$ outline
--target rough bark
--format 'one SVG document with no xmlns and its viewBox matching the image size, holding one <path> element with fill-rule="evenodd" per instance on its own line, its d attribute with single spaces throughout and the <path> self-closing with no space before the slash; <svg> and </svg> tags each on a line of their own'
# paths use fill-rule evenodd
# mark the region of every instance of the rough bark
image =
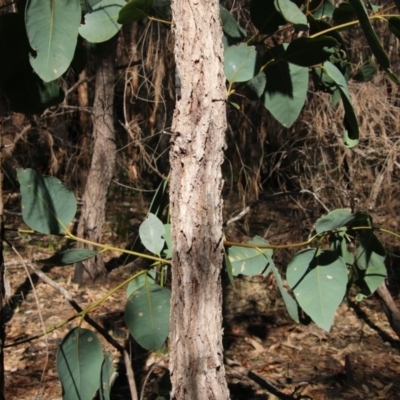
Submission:
<svg viewBox="0 0 400 400">
<path fill-rule="evenodd" d="M 220 400 L 229 398 L 223 361 L 222 334 L 222 293 L 220 277 L 223 253 L 222 226 L 222 208 L 221 191 L 223 183 L 221 173 L 225 143 L 226 118 L 225 97 L 225 80 L 223 70 L 223 57 L 222 34 L 219 16 L 219 5 L 217 1 L 175 0 L 172 5 L 175 39 L 175 55 L 177 71 L 181 82 L 181 92 L 175 108 L 172 130 L 174 135 L 170 154 L 171 168 L 170 193 L 172 232 L 174 247 L 172 262 L 172 297 L 171 301 L 170 366 L 173 399 Z"/>
<path fill-rule="evenodd" d="M 100 240 L 105 219 L 105 209 L 107 193 L 114 170 L 116 150 L 113 109 L 115 76 L 114 72 L 115 56 L 115 40 L 111 46 L 112 50 L 107 57 L 99 59 L 96 71 L 95 86 L 95 99 L 93 109 L 93 139 L 94 143 L 91 164 L 82 200 L 83 204 L 77 231 L 77 236 L 96 242 Z M 106 274 L 104 263 L 101 257 L 97 256 L 76 265 L 74 280 L 81 284 L 95 279 Z"/>
</svg>

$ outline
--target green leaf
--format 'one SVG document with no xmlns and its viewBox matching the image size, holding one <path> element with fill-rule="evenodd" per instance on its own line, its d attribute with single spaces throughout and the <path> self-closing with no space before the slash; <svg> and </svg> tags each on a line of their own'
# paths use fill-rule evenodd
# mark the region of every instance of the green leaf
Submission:
<svg viewBox="0 0 400 400">
<path fill-rule="evenodd" d="M 139 289 L 146 285 L 147 284 L 155 284 L 156 275 L 157 275 L 155 270 L 148 270 L 147 272 L 140 275 L 129 283 L 127 289 L 126 288 L 127 294 L 127 295 L 128 300 L 130 296 Z"/>
<path fill-rule="evenodd" d="M 27 3 L 25 16 L 26 24 L 26 28 L 30 44 L 37 55 L 30 57 L 30 63 L 37 74 L 46 82 L 52 81 L 60 77 L 68 68 L 73 58 L 77 42 L 78 32 L 81 16 L 81 9 L 79 1 L 63 0 L 52 1 L 34 0 L 29 0 Z"/>
<path fill-rule="evenodd" d="M 54 177 L 44 176 L 39 175 L 33 169 L 17 169 L 17 175 L 21 190 L 22 216 L 25 223 L 32 229 L 38 232 L 46 234 L 64 234 L 66 228 L 72 221 L 76 213 L 76 202 L 74 193 L 67 188 L 60 180 Z"/>
<path fill-rule="evenodd" d="M 355 219 L 355 215 L 351 213 L 350 209 L 337 209 L 330 212 L 326 215 L 318 219 L 315 225 L 315 229 L 317 234 L 348 226 L 349 223 Z"/>
<path fill-rule="evenodd" d="M 103 360 L 103 355 L 100 342 L 96 335 L 90 330 L 77 327 L 71 330 L 63 340 L 57 352 L 56 363 L 57 372 L 63 388 L 63 400 L 92 399 L 95 395 L 100 385 L 100 376 Z"/>
<path fill-rule="evenodd" d="M 240 25 L 228 10 L 224 7 L 220 5 L 220 15 L 222 24 L 222 28 L 225 33 L 229 36 L 234 39 L 241 39 L 245 37 L 246 37 L 247 33 L 246 32 Z"/>
<path fill-rule="evenodd" d="M 225 50 L 224 59 L 224 69 L 226 78 L 230 83 L 237 82 L 243 82 L 251 80 L 257 73 L 257 53 L 254 46 L 249 46 L 244 43 L 241 43 L 237 46 L 230 46 Z"/>
<path fill-rule="evenodd" d="M 118 375 L 118 374 L 114 367 L 112 363 L 111 356 L 111 352 L 110 354 L 105 355 L 101 370 L 100 381 L 100 385 L 99 396 L 100 400 L 110 400 L 110 394 L 111 388 L 114 382 Z"/>
<path fill-rule="evenodd" d="M 328 60 L 330 56 L 334 53 L 335 49 L 339 44 L 334 38 L 327 36 L 319 36 L 315 38 L 300 37 L 294 40 L 288 45 L 287 49 L 283 55 L 284 60 L 286 61 L 300 66 L 307 67 L 322 63 Z"/>
<path fill-rule="evenodd" d="M 309 9 L 315 19 L 321 19 L 325 17 L 332 18 L 333 13 L 336 7 L 332 4 L 330 0 L 312 0 L 309 6 Z"/>
<path fill-rule="evenodd" d="M 284 301 L 288 312 L 291 317 L 295 322 L 299 323 L 299 320 L 298 309 L 296 301 L 292 298 L 283 285 L 283 282 L 280 274 L 278 270 L 275 266 L 274 263 L 271 263 L 271 267 L 279 289 L 282 297 Z"/>
<path fill-rule="evenodd" d="M 353 77 L 354 80 L 361 82 L 366 82 L 372 80 L 374 76 L 375 76 L 377 72 L 377 68 L 374 66 L 370 64 L 366 64 L 359 67 L 356 73 Z"/>
<path fill-rule="evenodd" d="M 343 299 L 346 289 L 348 279 L 346 266 L 344 262 L 335 252 L 327 251 L 322 251 L 320 255 L 316 256 L 316 249 L 307 249 L 298 253 L 290 262 L 287 269 L 287 278 L 289 286 L 291 287 L 300 306 L 311 318 L 316 324 L 325 330 L 329 331 L 333 322 L 335 313 L 337 308 Z"/>
<path fill-rule="evenodd" d="M 272 261 L 272 249 L 262 249 L 234 246 L 233 246 L 228 249 L 229 260 L 231 264 L 232 272 L 232 276 L 243 275 L 249 275 L 251 276 L 261 274 Z M 248 244 L 261 245 L 267 245 L 268 241 L 256 235 Z"/>
<path fill-rule="evenodd" d="M 349 22 L 356 21 L 357 17 L 352 6 L 347 2 L 343 2 L 338 5 L 335 9 L 333 13 L 333 22 L 335 26 L 345 24 Z"/>
<path fill-rule="evenodd" d="M 385 71 L 391 80 L 395 82 L 396 84 L 400 84 L 400 82 L 396 76 L 392 72 L 390 68 L 390 61 L 380 42 L 376 33 L 371 24 L 368 14 L 367 10 L 364 4 L 361 0 L 348 0 L 358 18 L 362 29 L 373 54 L 377 60 L 379 64 Z"/>
<path fill-rule="evenodd" d="M 305 15 L 299 8 L 295 3 L 289 0 L 276 0 L 274 1 L 276 9 L 280 12 L 287 22 L 295 24 L 299 30 L 308 30 L 307 19 Z"/>
<path fill-rule="evenodd" d="M 117 22 L 120 24 L 127 24 L 136 21 L 141 20 L 147 17 L 153 5 L 153 0 L 130 0 L 127 4 L 123 6 L 119 13 Z"/>
<path fill-rule="evenodd" d="M 140 225 L 139 229 L 139 233 L 142 243 L 146 249 L 155 254 L 159 255 L 164 247 L 165 241 L 163 237 L 165 234 L 165 229 L 163 224 L 155 215 L 150 213 L 144 222 Z"/>
<path fill-rule="evenodd" d="M 77 262 L 85 260 L 93 257 L 99 253 L 93 250 L 87 249 L 70 249 L 65 251 L 58 253 L 49 258 L 45 259 L 41 259 L 37 260 L 39 262 L 45 265 L 56 266 L 64 266 L 73 264 Z"/>
<path fill-rule="evenodd" d="M 371 267 L 378 267 L 384 265 L 384 261 L 386 257 L 386 252 L 384 247 L 372 230 L 366 230 L 364 231 L 358 231 L 359 244 L 357 248 L 357 267 L 362 270 L 367 269 Z"/>
<path fill-rule="evenodd" d="M 358 144 L 359 140 L 359 129 L 357 120 L 350 96 L 345 78 L 336 66 L 328 61 L 323 64 L 323 68 L 325 72 L 332 80 L 340 91 L 341 96 L 345 112 L 344 121 L 344 125 L 346 129 L 344 133 L 344 144 L 349 148 L 353 147 Z"/>
<path fill-rule="evenodd" d="M 258 97 L 262 96 L 265 89 L 266 83 L 266 78 L 265 73 L 262 71 L 259 73 L 253 78 L 247 82 L 246 81 L 246 86 Z"/>
<path fill-rule="evenodd" d="M 165 233 L 163 236 L 165 240 L 166 248 L 164 251 L 165 256 L 167 259 L 171 259 L 172 257 L 173 248 L 172 239 L 171 225 L 169 224 L 164 224 L 164 227 Z"/>
<path fill-rule="evenodd" d="M 275 6 L 273 1 L 269 0 L 251 0 L 250 7 L 250 14 L 251 20 L 255 27 L 259 30 L 261 34 L 271 34 L 277 31 L 279 27 L 285 25 L 286 21 L 283 17 L 277 10 Z"/>
<path fill-rule="evenodd" d="M 262 100 L 265 107 L 270 111 L 274 118 L 284 126 L 288 128 L 296 121 L 305 103 L 308 87 L 309 77 L 308 68 L 302 67 L 283 61 L 279 61 L 268 66 L 265 70 L 267 81 L 266 88 Z"/>
<path fill-rule="evenodd" d="M 374 293 L 383 282 L 384 282 L 387 275 L 387 271 L 384 264 L 376 265 L 370 265 L 367 269 L 358 271 L 360 277 L 356 280 L 355 284 L 360 288 L 360 292 L 356 295 L 356 300 L 360 301 L 364 298 Z"/>
<path fill-rule="evenodd" d="M 107 41 L 117 34 L 122 25 L 117 22 L 119 16 L 119 12 L 126 3 L 125 0 L 103 0 L 92 7 L 92 12 L 85 15 L 85 23 L 79 27 L 79 33 L 83 38 L 92 43 L 98 43 Z"/>
<path fill-rule="evenodd" d="M 134 338 L 143 348 L 153 351 L 159 350 L 164 344 L 169 332 L 170 296 L 170 290 L 164 287 L 152 284 L 148 284 L 139 289 L 131 295 L 126 305 L 125 312 L 125 322 L 131 334 Z"/>
</svg>

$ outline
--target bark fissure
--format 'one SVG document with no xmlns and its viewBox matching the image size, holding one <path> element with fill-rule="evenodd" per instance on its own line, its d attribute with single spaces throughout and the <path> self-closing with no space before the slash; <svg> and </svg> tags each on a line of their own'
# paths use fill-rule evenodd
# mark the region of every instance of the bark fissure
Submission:
<svg viewBox="0 0 400 400">
<path fill-rule="evenodd" d="M 176 68 L 181 81 L 181 93 L 176 105 L 172 129 L 176 134 L 172 144 L 170 157 L 171 163 L 170 197 L 171 205 L 172 237 L 174 245 L 172 273 L 171 324 L 171 356 L 170 367 L 173 386 L 172 399 L 229 399 L 225 377 L 222 343 L 222 295 L 220 276 L 223 255 L 222 240 L 222 202 L 221 197 L 222 183 L 221 168 L 225 143 L 226 118 L 225 99 L 225 84 L 222 61 L 223 57 L 222 38 L 218 2 L 196 2 L 192 0 L 182 2 L 175 0 L 172 5 L 174 23 Z"/>
</svg>

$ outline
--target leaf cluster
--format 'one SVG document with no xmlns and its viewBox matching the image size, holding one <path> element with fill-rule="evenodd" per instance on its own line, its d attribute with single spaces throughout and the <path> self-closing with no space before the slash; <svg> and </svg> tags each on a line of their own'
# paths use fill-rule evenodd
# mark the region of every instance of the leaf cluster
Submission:
<svg viewBox="0 0 400 400">
<path fill-rule="evenodd" d="M 399 32 L 400 20 L 397 16 L 391 15 L 368 3 L 368 7 L 360 0 L 352 0 L 335 5 L 331 1 L 277 0 L 273 1 L 251 0 L 250 11 L 251 22 L 258 32 L 250 37 L 230 13 L 224 9 L 222 18 L 224 34 L 225 58 L 225 74 L 229 84 L 228 93 L 231 106 L 239 108 L 233 97 L 243 88 L 239 93 L 252 93 L 283 126 L 290 127 L 298 118 L 305 103 L 310 81 L 314 81 L 314 89 L 331 93 L 333 106 L 342 101 L 345 113 L 343 123 L 343 140 L 345 145 L 350 148 L 358 144 L 359 138 L 359 129 L 357 119 L 348 88 L 348 80 L 369 81 L 378 70 L 370 61 L 353 72 L 351 67 L 353 61 L 349 59 L 349 53 L 341 31 L 356 24 L 360 25 L 376 61 L 392 81 L 399 85 L 400 82 L 391 69 L 389 60 L 371 23 L 372 19 L 379 19 L 387 22 L 392 33 L 398 36 Z M 361 60 L 355 60 L 356 65 Z"/>
</svg>

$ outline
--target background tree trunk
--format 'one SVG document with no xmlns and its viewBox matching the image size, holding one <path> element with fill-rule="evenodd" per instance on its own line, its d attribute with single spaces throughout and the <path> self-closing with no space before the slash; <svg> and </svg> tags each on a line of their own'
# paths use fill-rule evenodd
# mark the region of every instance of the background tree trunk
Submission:
<svg viewBox="0 0 400 400">
<path fill-rule="evenodd" d="M 115 78 L 114 69 L 116 40 L 106 43 L 112 49 L 106 57 L 98 60 L 95 83 L 95 97 L 93 109 L 93 136 L 94 144 L 91 164 L 82 200 L 83 204 L 76 235 L 97 243 L 101 237 L 103 225 L 105 221 L 105 213 L 106 197 L 114 170 L 116 150 L 113 107 L 114 103 L 114 90 Z M 76 264 L 74 280 L 80 284 L 91 281 L 107 273 L 101 255 Z"/>
<path fill-rule="evenodd" d="M 221 192 L 223 183 L 221 173 L 225 143 L 226 119 L 226 94 L 223 61 L 222 33 L 219 15 L 219 4 L 215 1 L 200 2 L 192 0 L 185 1 L 175 0 L 172 4 L 175 38 L 175 52 L 177 72 L 181 81 L 181 96 L 176 105 L 172 129 L 174 136 L 171 151 L 171 171 L 170 192 L 173 250 L 170 348 L 171 349 L 170 367 L 173 390 L 172 399 L 221 400 L 229 398 L 223 361 L 222 334 L 222 293 L 220 277 L 223 251 L 222 228 L 222 205 Z"/>
</svg>

